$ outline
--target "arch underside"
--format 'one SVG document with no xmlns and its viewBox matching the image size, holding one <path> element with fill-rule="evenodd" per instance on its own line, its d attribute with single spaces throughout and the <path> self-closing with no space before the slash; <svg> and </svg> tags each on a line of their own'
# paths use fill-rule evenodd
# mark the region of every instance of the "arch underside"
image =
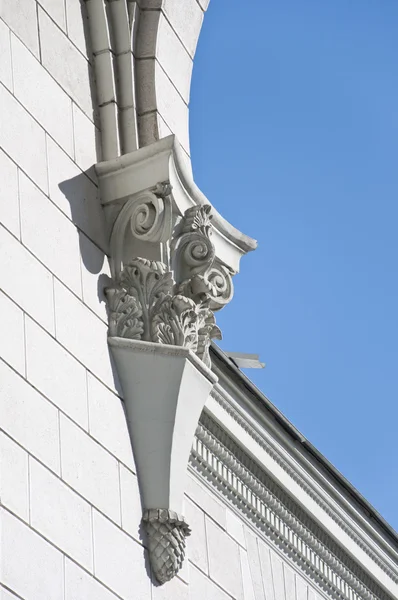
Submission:
<svg viewBox="0 0 398 600">
<path fill-rule="evenodd" d="M 189 128 L 189 98 L 193 59 L 208 0 L 142 0 L 138 2 L 127 0 L 86 0 L 95 74 L 97 99 L 102 137 L 102 160 L 108 160 L 143 147 L 171 134 L 175 134 L 187 164 L 190 165 Z"/>
</svg>

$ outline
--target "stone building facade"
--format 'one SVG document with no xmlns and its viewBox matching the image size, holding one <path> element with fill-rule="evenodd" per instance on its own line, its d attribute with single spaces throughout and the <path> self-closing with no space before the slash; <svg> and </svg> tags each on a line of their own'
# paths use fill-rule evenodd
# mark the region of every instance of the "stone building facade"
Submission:
<svg viewBox="0 0 398 600">
<path fill-rule="evenodd" d="M 0 598 L 4 600 L 392 600 L 398 598 L 398 538 L 391 528 L 246 378 L 231 359 L 210 342 L 221 335 L 215 323 L 216 312 L 233 299 L 233 275 L 239 270 L 241 257 L 255 248 L 255 242 L 225 221 L 194 183 L 190 162 L 188 123 L 189 92 L 193 58 L 208 0 L 0 0 L 0 303 L 2 318 L 0 329 Z"/>
</svg>

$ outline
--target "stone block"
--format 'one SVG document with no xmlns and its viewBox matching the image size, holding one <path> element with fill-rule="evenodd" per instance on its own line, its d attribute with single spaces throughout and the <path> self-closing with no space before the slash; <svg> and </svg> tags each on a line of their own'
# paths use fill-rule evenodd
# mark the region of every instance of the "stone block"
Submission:
<svg viewBox="0 0 398 600">
<path fill-rule="evenodd" d="M 139 114 L 157 109 L 162 118 L 170 129 L 177 137 L 184 150 L 189 154 L 188 108 L 184 101 L 158 62 L 154 59 L 137 60 L 137 73 L 140 80 L 144 83 L 137 104 Z"/>
<path fill-rule="evenodd" d="M 92 122 L 76 104 L 73 104 L 74 139 L 75 148 L 75 161 L 84 172 L 95 182 L 95 178 L 94 165 L 102 158 L 97 153 L 98 141 L 100 133 Z"/>
<path fill-rule="evenodd" d="M 38 0 L 39 3 L 60 28 L 64 30 L 66 29 L 66 20 L 64 0 Z M 76 3 L 79 4 L 79 1 Z"/>
<path fill-rule="evenodd" d="M 125 600 L 151 600 L 151 588 L 148 563 L 144 548 L 125 533 L 96 511 L 93 512 L 94 540 L 94 562 L 95 576 L 121 597 Z"/>
<path fill-rule="evenodd" d="M 249 566 L 248 558 L 247 553 L 243 548 L 239 548 L 241 563 L 242 576 L 243 588 L 243 594 L 244 600 L 257 600 L 254 592 L 254 588 L 251 573 Z M 287 596 L 293 600 L 294 596 Z"/>
<path fill-rule="evenodd" d="M 66 0 L 67 28 L 68 37 L 86 58 L 89 59 L 85 37 L 85 26 L 88 27 L 86 6 L 85 8 L 84 2 L 73 0 Z"/>
<path fill-rule="evenodd" d="M 2 114 L 7 116 L 7 118 L 2 118 L 0 126 L 0 146 L 18 165 L 21 169 L 25 171 L 42 190 L 47 192 L 47 169 L 45 145 L 45 132 L 33 118 L 3 86 L 0 86 L 0 105 L 2 109 Z"/>
<path fill-rule="evenodd" d="M 227 527 L 226 528 L 228 533 L 232 537 L 244 548 L 246 548 L 246 545 L 244 533 L 243 524 L 239 518 L 231 511 L 227 509 L 226 512 L 226 523 Z"/>
<path fill-rule="evenodd" d="M 59 434 L 58 410 L 44 398 L 32 387 L 9 367 L 4 362 L 0 361 L 1 400 L 0 407 L 0 422 L 3 430 L 56 473 L 60 473 Z"/>
<path fill-rule="evenodd" d="M 223 591 L 213 582 L 191 564 L 190 575 L 190 600 L 231 600 L 231 596 Z"/>
<path fill-rule="evenodd" d="M 295 579 L 295 575 L 292 569 L 290 569 L 284 562 L 283 566 L 284 578 L 285 598 L 294 598 L 296 593 Z"/>
<path fill-rule="evenodd" d="M 203 11 L 196 0 L 186 0 L 182 3 L 178 0 L 165 0 L 163 4 L 163 10 L 176 33 L 183 43 L 190 55 L 194 56 L 199 35 L 203 21 Z"/>
<path fill-rule="evenodd" d="M 260 559 L 262 576 L 265 595 L 267 600 L 276 600 L 274 591 L 273 580 L 273 575 L 272 571 L 271 564 L 270 548 L 265 544 L 259 540 L 259 543 L 258 541 Z"/>
<path fill-rule="evenodd" d="M 2 553 L 2 583 L 14 591 L 21 598 L 35 600 L 64 600 L 63 585 L 63 554 L 21 521 L 4 510 L 0 516 L 2 524 L 2 548 L 8 549 Z"/>
<path fill-rule="evenodd" d="M 7 590 L 0 585 L 0 599 L 3 600 L 20 600 L 19 598 L 8 590 Z"/>
<path fill-rule="evenodd" d="M 246 542 L 247 550 L 247 555 L 251 577 L 253 585 L 255 600 L 265 600 L 264 590 L 262 580 L 260 560 L 256 536 L 252 533 L 246 528 L 245 533 Z"/>
<path fill-rule="evenodd" d="M 10 30 L 4 22 L 0 20 L 0 54 L 2 58 L 0 62 L 0 80 L 11 92 L 13 87 L 12 72 L 11 53 L 10 34 Z M 1 13 L 1 7 L 0 9 L 0 15 Z"/>
<path fill-rule="evenodd" d="M 88 435 L 62 414 L 60 420 L 61 458 L 62 478 L 82 496 L 117 523 L 121 523 L 120 506 L 120 494 L 118 465 L 116 459 L 108 453 Z"/>
<path fill-rule="evenodd" d="M 65 560 L 65 600 L 117 600 L 117 597 L 108 590 L 96 580 L 72 561 L 67 558 Z"/>
<path fill-rule="evenodd" d="M 0 432 L 0 495 L 2 505 L 17 515 L 25 521 L 29 521 L 29 483 L 28 476 L 28 454 L 18 445 L 2 432 Z"/>
<path fill-rule="evenodd" d="M 296 600 L 308 600 L 308 586 L 306 582 L 303 578 L 296 574 L 295 576 L 296 584 Z"/>
<path fill-rule="evenodd" d="M 37 19 L 36 4 L 36 0 L 2 0 L 0 3 L 0 16 L 7 24 L 10 28 L 30 50 L 35 56 L 39 57 L 38 24 Z"/>
<path fill-rule="evenodd" d="M 159 139 L 166 137 L 172 133 L 171 129 L 167 125 L 157 111 L 151 112 L 138 116 L 138 121 L 140 144 L 143 145 L 149 145 Z"/>
<path fill-rule="evenodd" d="M 4 294 L 0 290 L 0 312 L 3 316 L 0 323 L 0 356 L 23 376 L 25 375 L 25 345 L 24 322 L 24 315 L 22 310 Z"/>
<path fill-rule="evenodd" d="M 61 550 L 87 569 L 91 571 L 93 559 L 92 550 L 91 506 L 71 490 L 57 477 L 33 459 L 30 459 L 30 504 L 31 526 L 52 542 Z"/>
<path fill-rule="evenodd" d="M 167 20 L 162 15 L 159 21 L 159 25 L 156 56 L 159 63 L 187 105 L 189 103 L 191 79 L 193 64 L 192 58 L 177 36 Z"/>
<path fill-rule="evenodd" d="M 70 98 L 40 63 L 13 34 L 11 39 L 13 66 L 14 94 L 25 108 L 60 145 L 69 155 L 73 156 L 73 135 L 72 112 L 72 103 Z"/>
<path fill-rule="evenodd" d="M 208 7 L 210 0 L 197 0 L 198 4 L 200 5 L 204 12 L 205 11 L 206 11 Z"/>
<path fill-rule="evenodd" d="M 59 84 L 90 118 L 93 116 L 93 108 L 91 95 L 89 69 L 89 63 L 70 41 L 64 33 L 57 27 L 44 11 L 39 8 L 39 23 L 41 56 L 42 64 L 51 74 Z"/>
<path fill-rule="evenodd" d="M 177 90 L 184 100 L 187 105 L 189 101 L 190 85 L 193 63 L 192 58 L 163 14 L 156 11 L 144 11 L 141 16 L 140 25 L 141 34 L 137 51 L 138 58 L 151 58 L 155 57 Z"/>
<path fill-rule="evenodd" d="M 122 465 L 120 464 L 121 501 L 122 519 L 122 528 L 133 537 L 137 540 L 141 541 L 142 530 L 141 526 L 142 510 L 137 477 Z"/>
<path fill-rule="evenodd" d="M 208 563 L 206 539 L 205 520 L 204 512 L 188 499 L 186 499 L 185 504 L 184 514 L 192 531 L 191 535 L 187 539 L 188 559 L 203 571 L 208 574 Z"/>
<path fill-rule="evenodd" d="M 206 517 L 207 542 L 209 561 L 209 568 L 210 578 L 220 585 L 225 591 L 238 600 L 243 600 L 243 596 L 242 577 L 240 564 L 239 547 L 237 543 L 233 540 L 217 525 Z"/>
<path fill-rule="evenodd" d="M 49 195 L 51 199 L 75 224 L 81 230 L 92 240 L 106 252 L 107 247 L 103 209 L 99 199 L 97 186 L 92 181 L 68 156 L 52 139 L 47 136 L 47 147 L 49 178 Z"/>
<path fill-rule="evenodd" d="M 54 332 L 54 312 L 53 283 L 51 273 L 40 264 L 7 230 L 0 226 L 0 246 L 2 254 L 1 261 L 0 286 L 20 307 L 51 332 Z M 40 290 L 40 293 L 32 292 L 32 290 Z"/>
<path fill-rule="evenodd" d="M 21 214 L 21 238 L 24 245 L 53 273 L 65 283 L 77 295 L 82 296 L 80 257 L 79 242 L 77 230 L 73 224 L 24 174 L 20 173 L 19 183 Z"/>
<path fill-rule="evenodd" d="M 20 238 L 20 227 L 19 204 L 18 181 L 17 168 L 14 162 L 0 149 L 0 171 L 2 175 L 0 179 L 0 221 L 15 237 Z"/>
<path fill-rule="evenodd" d="M 71 353 L 110 388 L 114 390 L 115 384 L 107 343 L 107 326 L 88 308 L 81 302 L 64 286 L 59 282 L 55 280 L 55 305 L 56 327 L 56 336 L 60 343 L 66 347 Z"/>
<path fill-rule="evenodd" d="M 155 75 L 157 103 L 158 111 L 167 125 L 176 136 L 182 147 L 188 154 L 190 153 L 189 138 L 189 120 L 188 107 L 168 77 L 158 63 L 155 63 Z"/>
<path fill-rule="evenodd" d="M 135 469 L 132 449 L 123 404 L 119 397 L 114 394 L 99 381 L 88 372 L 88 400 L 89 412 L 90 434 L 102 444 L 109 452 L 113 454 L 123 463 L 133 470 Z"/>
<path fill-rule="evenodd" d="M 84 428 L 88 429 L 87 384 L 85 368 L 37 324 L 27 317 L 25 325 L 26 331 L 27 378 L 38 390 L 55 404 L 72 419 Z"/>
<path fill-rule="evenodd" d="M 221 527 L 226 529 L 226 510 L 224 506 L 200 483 L 193 476 L 189 474 L 186 479 L 186 495 L 195 503 Z"/>
<path fill-rule="evenodd" d="M 275 596 L 275 600 L 286 600 L 285 595 L 284 576 L 283 565 L 282 561 L 279 557 L 275 552 L 271 551 L 271 560 L 272 576 L 274 588 Z"/>
<path fill-rule="evenodd" d="M 190 593 L 190 589 L 188 585 L 182 581 L 177 576 L 165 585 L 161 586 L 155 584 L 152 589 L 152 600 L 188 600 L 191 598 Z"/>
</svg>

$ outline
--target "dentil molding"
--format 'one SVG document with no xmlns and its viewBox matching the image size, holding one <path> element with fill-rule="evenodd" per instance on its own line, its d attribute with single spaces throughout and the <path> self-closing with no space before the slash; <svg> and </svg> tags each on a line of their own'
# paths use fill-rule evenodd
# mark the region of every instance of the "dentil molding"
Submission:
<svg viewBox="0 0 398 600">
<path fill-rule="evenodd" d="M 209 484 L 213 492 L 217 490 L 246 515 L 248 521 L 255 524 L 257 535 L 265 534 L 265 539 L 272 539 L 278 548 L 330 597 L 339 600 L 392 600 L 392 596 L 387 593 L 345 552 L 329 537 L 317 523 L 298 506 L 296 502 L 285 493 L 254 460 L 249 457 L 225 431 L 204 411 L 197 429 L 190 460 L 191 467 L 205 484 Z"/>
<path fill-rule="evenodd" d="M 347 519 L 346 515 L 340 511 L 327 499 L 323 496 L 310 480 L 304 477 L 297 467 L 297 463 L 288 461 L 271 439 L 265 438 L 259 429 L 255 428 L 241 409 L 231 403 L 231 399 L 227 397 L 218 385 L 212 392 L 212 397 L 222 408 L 238 425 L 244 431 L 250 435 L 260 448 L 264 450 L 308 495 L 327 515 L 331 517 L 341 530 L 347 534 L 374 562 L 391 580 L 394 584 L 398 584 L 398 572 L 395 560 L 388 560 L 389 553 L 385 554 L 377 544 L 373 543 L 364 535 L 365 531 L 358 531 Z"/>
<path fill-rule="evenodd" d="M 212 339 L 221 339 L 221 332 L 215 321 L 215 313 L 231 300 L 233 293 L 232 277 L 237 272 L 241 256 L 255 247 L 255 243 L 229 225 L 212 207 L 192 182 L 181 157 L 174 136 L 170 136 L 151 145 L 117 158 L 96 165 L 100 195 L 105 212 L 109 238 L 111 281 L 105 290 L 109 321 L 108 340 L 123 392 L 128 426 L 136 464 L 143 511 L 143 524 L 147 534 L 150 559 L 154 574 L 160 583 L 168 581 L 178 572 L 184 559 L 185 541 L 191 530 L 182 513 L 186 471 L 193 439 L 202 409 L 217 379 L 210 369 L 209 345 Z"/>
</svg>

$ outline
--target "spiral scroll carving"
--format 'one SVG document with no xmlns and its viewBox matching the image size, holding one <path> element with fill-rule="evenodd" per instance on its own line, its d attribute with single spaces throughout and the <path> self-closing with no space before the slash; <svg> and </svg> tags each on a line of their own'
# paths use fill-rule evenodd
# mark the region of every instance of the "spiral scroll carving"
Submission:
<svg viewBox="0 0 398 600">
<path fill-rule="evenodd" d="M 212 289 L 212 294 L 209 305 L 212 310 L 219 310 L 229 303 L 233 296 L 234 290 L 231 274 L 228 268 L 223 265 L 216 260 L 208 271 L 207 277 Z"/>
<path fill-rule="evenodd" d="M 117 277 L 122 271 L 124 242 L 127 228 L 129 227 L 134 239 L 155 243 L 164 243 L 170 240 L 172 228 L 172 221 L 171 186 L 167 183 L 159 183 L 153 188 L 134 195 L 127 200 L 120 212 L 113 227 L 110 244 L 111 256 L 111 268 L 113 277 Z"/>
</svg>

